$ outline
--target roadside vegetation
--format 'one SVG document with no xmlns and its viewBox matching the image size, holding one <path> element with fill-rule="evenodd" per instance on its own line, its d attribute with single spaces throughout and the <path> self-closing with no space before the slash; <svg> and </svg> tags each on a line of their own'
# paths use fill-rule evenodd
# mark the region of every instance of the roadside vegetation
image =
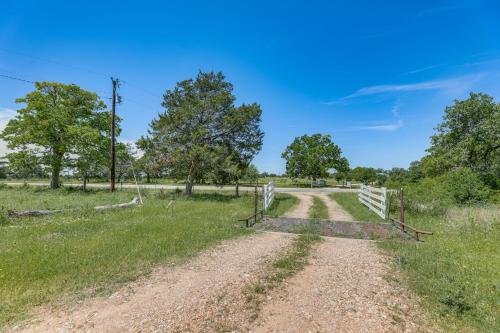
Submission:
<svg viewBox="0 0 500 333">
<path fill-rule="evenodd" d="M 329 215 L 327 206 L 326 205 L 323 201 L 323 200 L 315 196 L 313 196 L 312 206 L 311 207 L 308 213 L 309 213 L 309 217 L 313 219 L 329 219 Z"/>
<path fill-rule="evenodd" d="M 329 196 L 333 199 L 347 211 L 351 214 L 356 221 L 365 222 L 385 222 L 379 216 L 370 210 L 364 205 L 359 202 L 357 193 L 331 193 Z"/>
<path fill-rule="evenodd" d="M 13 321 L 25 318 L 33 307 L 53 302 L 72 302 L 87 296 L 108 294 L 122 284 L 148 273 L 158 264 L 173 264 L 182 262 L 222 240 L 247 234 L 251 231 L 240 228 L 237 219 L 248 215 L 252 206 L 252 196 L 244 196 L 237 198 L 231 193 L 196 193 L 191 197 L 179 196 L 171 209 L 165 210 L 169 200 L 176 193 L 145 191 L 144 196 L 144 206 L 100 212 L 85 209 L 85 207 L 104 202 L 109 203 L 128 200 L 136 195 L 135 191 L 117 192 L 113 194 L 98 190 L 84 193 L 80 190 L 60 189 L 56 191 L 45 189 L 5 189 L 0 189 L 0 197 L 4 199 L 10 197 L 16 200 L 8 200 L 11 208 L 22 209 L 42 206 L 48 208 L 66 208 L 72 203 L 81 210 L 51 216 L 19 218 L 9 217 L 4 208 L 0 217 L 0 230 L 2 234 L 0 241 L 0 327 Z M 26 193 L 24 200 L 22 193 Z"/>
</svg>

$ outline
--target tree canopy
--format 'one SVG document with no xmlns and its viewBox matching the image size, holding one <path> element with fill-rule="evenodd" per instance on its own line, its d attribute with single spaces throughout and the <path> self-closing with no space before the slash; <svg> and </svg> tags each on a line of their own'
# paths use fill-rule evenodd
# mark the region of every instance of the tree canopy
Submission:
<svg viewBox="0 0 500 333">
<path fill-rule="evenodd" d="M 436 133 L 431 139 L 432 145 L 428 150 L 430 154 L 422 160 L 422 168 L 429 175 L 433 176 L 462 167 L 468 168 L 479 175 L 484 182 L 495 188 L 500 188 L 500 104 L 495 103 L 492 97 L 481 93 L 471 93 L 468 99 L 460 101 L 456 100 L 452 106 L 446 107 L 443 121 L 436 129 Z"/>
<path fill-rule="evenodd" d="M 110 126 L 110 113 L 106 109 L 104 102 L 95 94 L 82 89 L 76 85 L 51 82 L 36 82 L 34 90 L 22 98 L 17 99 L 16 103 L 24 103 L 25 107 L 17 110 L 17 115 L 8 122 L 0 137 L 7 142 L 9 148 L 15 151 L 7 156 L 11 165 L 26 169 L 26 162 L 34 163 L 41 166 L 51 174 L 51 188 L 59 188 L 59 177 L 61 170 L 65 167 L 73 165 L 75 159 L 80 168 L 84 168 L 81 158 L 78 162 L 78 156 L 85 156 L 88 161 L 99 158 L 95 154 L 102 151 L 102 148 L 106 143 Z"/>
<path fill-rule="evenodd" d="M 286 174 L 290 177 L 294 178 L 303 177 L 309 178 L 315 180 L 318 178 L 328 176 L 328 170 L 334 168 L 339 172 L 345 172 L 350 168 L 347 159 L 342 156 L 341 150 L 337 145 L 333 143 L 330 135 L 314 134 L 312 136 L 304 135 L 300 137 L 296 137 L 293 141 L 282 154 L 282 158 L 286 159 Z"/>
<path fill-rule="evenodd" d="M 186 194 L 191 194 L 194 182 L 210 179 L 216 183 L 222 177 L 230 178 L 237 173 L 236 169 L 244 165 L 248 165 L 257 152 L 261 149 L 263 133 L 260 129 L 261 109 L 258 104 L 244 104 L 238 107 L 234 105 L 233 85 L 225 80 L 224 75 L 220 72 L 200 72 L 195 79 L 190 79 L 179 82 L 173 90 L 166 91 L 162 105 L 167 110 L 151 123 L 148 137 L 142 137 L 139 144 L 149 148 L 148 154 L 153 154 L 156 161 L 160 161 L 171 177 L 186 179 Z"/>
</svg>

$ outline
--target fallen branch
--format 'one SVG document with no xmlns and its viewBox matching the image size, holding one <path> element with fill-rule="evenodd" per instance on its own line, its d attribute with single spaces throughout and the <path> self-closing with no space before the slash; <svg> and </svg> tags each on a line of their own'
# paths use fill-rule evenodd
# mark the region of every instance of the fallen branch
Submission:
<svg viewBox="0 0 500 333">
<path fill-rule="evenodd" d="M 118 208 L 124 208 L 129 207 L 134 205 L 138 205 L 140 202 L 139 198 L 138 197 L 134 197 L 131 202 L 118 204 L 109 205 L 97 206 L 93 208 L 96 210 L 102 210 Z"/>
<path fill-rule="evenodd" d="M 65 210 L 38 210 L 16 211 L 9 211 L 9 215 L 12 215 L 17 217 L 36 216 L 50 215 L 62 212 L 69 211 L 73 211 L 77 209 L 67 209 Z M 110 209 L 121 208 L 125 208 L 136 205 L 140 205 L 140 201 L 138 197 L 134 197 L 131 202 L 125 203 L 108 205 L 96 206 L 93 209 L 98 211 Z"/>
</svg>

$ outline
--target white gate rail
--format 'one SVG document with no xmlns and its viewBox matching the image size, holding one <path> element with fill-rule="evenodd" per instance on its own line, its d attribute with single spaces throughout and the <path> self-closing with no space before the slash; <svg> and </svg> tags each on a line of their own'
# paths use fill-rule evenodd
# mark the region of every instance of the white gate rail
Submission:
<svg viewBox="0 0 500 333">
<path fill-rule="evenodd" d="M 264 211 L 266 211 L 268 209 L 272 202 L 274 198 L 275 191 L 275 187 L 274 182 L 271 181 L 271 182 L 263 187 L 263 195 Z"/>
<path fill-rule="evenodd" d="M 387 215 L 387 189 L 383 187 L 384 188 L 379 188 L 363 185 L 361 185 L 358 194 L 358 198 L 361 203 L 365 205 L 371 210 L 381 217 L 381 218 L 386 219 Z"/>
</svg>

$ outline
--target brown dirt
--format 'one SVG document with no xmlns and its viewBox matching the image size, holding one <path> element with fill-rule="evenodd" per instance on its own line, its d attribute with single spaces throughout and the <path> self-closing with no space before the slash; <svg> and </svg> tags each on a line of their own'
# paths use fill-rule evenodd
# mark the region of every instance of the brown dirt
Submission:
<svg viewBox="0 0 500 333">
<path fill-rule="evenodd" d="M 384 277 L 388 271 L 385 257 L 379 254 L 373 242 L 360 240 L 335 238 L 325 238 L 324 242 L 318 245 L 315 256 L 310 260 L 310 265 L 288 281 L 287 287 L 271 296 L 271 300 L 264 305 L 260 316 L 261 320 L 251 332 L 408 332 L 423 331 L 415 313 L 416 300 L 408 297 L 404 291 L 390 284 Z"/>
<path fill-rule="evenodd" d="M 24 325 L 13 329 L 13 331 L 32 332 L 150 332 L 154 331 L 167 332 L 210 332 L 245 327 L 247 312 L 244 311 L 245 301 L 241 290 L 260 274 L 264 262 L 277 252 L 287 246 L 293 236 L 289 234 L 271 233 L 264 233 L 226 242 L 212 250 L 206 252 L 183 265 L 175 267 L 164 267 L 159 269 L 149 277 L 125 287 L 108 298 L 92 299 L 71 309 L 39 309 L 34 318 Z"/>
<path fill-rule="evenodd" d="M 309 212 L 312 202 L 313 196 L 320 198 L 325 204 L 327 206 L 329 215 L 329 219 L 336 221 L 354 221 L 353 217 L 346 211 L 335 201 L 329 197 L 326 193 L 318 192 L 314 193 L 310 192 L 291 192 L 287 194 L 296 196 L 300 201 L 291 211 L 288 212 L 283 216 L 291 218 L 309 218 Z"/>
<path fill-rule="evenodd" d="M 292 193 L 287 193 L 294 196 L 295 196 L 300 200 L 299 203 L 284 215 L 285 217 L 296 218 L 308 218 L 309 216 L 309 212 L 310 208 L 312 205 L 312 196 L 310 193 L 300 192 L 290 192 Z"/>
</svg>

